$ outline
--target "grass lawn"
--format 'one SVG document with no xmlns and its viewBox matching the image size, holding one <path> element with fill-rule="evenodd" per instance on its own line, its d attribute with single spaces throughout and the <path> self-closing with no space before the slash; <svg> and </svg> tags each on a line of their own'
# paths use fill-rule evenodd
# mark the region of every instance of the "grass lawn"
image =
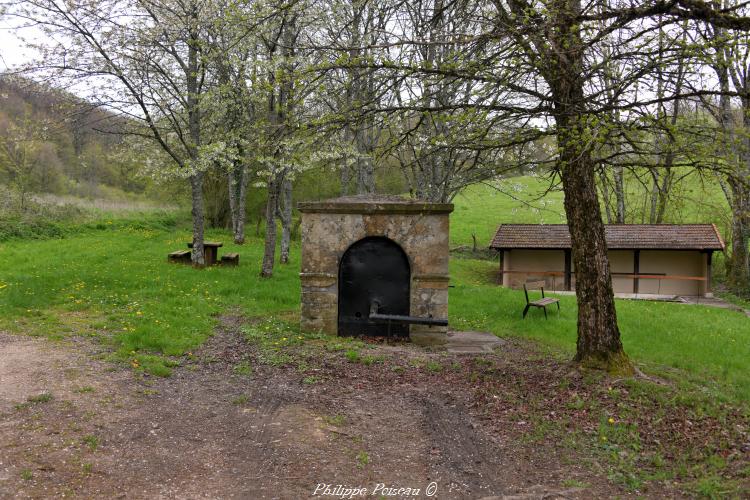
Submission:
<svg viewBox="0 0 750 500">
<path fill-rule="evenodd" d="M 135 226 L 121 224 L 115 229 L 90 227 L 77 236 L 60 239 L 9 242 L 0 245 L 0 328 L 56 338 L 75 333 L 95 335 L 114 345 L 115 356 L 153 374 L 168 375 L 177 358 L 200 345 L 211 332 L 217 315 L 235 306 L 249 316 L 261 316 L 299 308 L 299 247 L 293 247 L 291 264 L 277 267 L 274 278 L 266 280 L 258 278 L 263 241 L 252 238 L 242 247 L 232 245 L 229 233 L 211 230 L 206 238 L 225 242 L 224 252 L 237 251 L 242 255 L 240 267 L 214 267 L 201 271 L 165 262 L 167 252 L 184 247 L 191 235 L 187 229 L 169 230 L 158 224 L 141 223 Z M 738 313 L 705 307 L 638 301 L 618 301 L 618 314 L 626 350 L 644 369 L 676 379 L 697 381 L 723 397 L 750 402 L 750 319 Z M 501 336 L 520 336 L 538 341 L 556 355 L 571 357 L 575 347 L 576 309 L 574 296 L 561 297 L 562 312 L 553 311 L 548 322 L 535 310 L 522 321 L 523 293 L 493 285 L 497 264 L 490 261 L 454 258 L 450 267 L 454 286 L 450 293 L 450 320 L 453 329 L 489 330 Z"/>
<path fill-rule="evenodd" d="M 224 252 L 237 251 L 241 254 L 241 267 L 213 267 L 197 272 L 190 267 L 166 263 L 168 251 L 184 248 L 191 237 L 188 230 L 167 231 L 142 224 L 137 228 L 87 230 L 78 236 L 38 241 L 19 241 L 0 244 L 0 328 L 54 337 L 70 333 L 98 335 L 115 344 L 116 356 L 155 374 L 168 375 L 173 362 L 167 357 L 181 355 L 200 345 L 211 331 L 215 323 L 213 316 L 237 305 L 250 317 L 296 308 L 299 301 L 298 252 L 293 252 L 290 265 L 279 267 L 273 280 L 262 280 L 257 276 L 263 247 L 257 239 L 242 247 L 232 246 L 230 235 L 210 230 L 205 237 L 224 241 Z"/>
<path fill-rule="evenodd" d="M 707 307 L 653 302 L 617 300 L 618 318 L 626 351 L 645 369 L 681 380 L 685 377 L 710 384 L 714 381 L 726 397 L 750 401 L 750 319 L 739 313 Z M 496 278 L 497 264 L 485 260 L 453 259 L 451 274 L 456 288 L 451 290 L 450 315 L 453 328 L 471 328 L 492 331 L 499 335 L 517 335 L 538 340 L 569 357 L 574 353 L 576 334 L 576 306 L 574 297 L 561 297 L 562 312 L 558 317 L 556 310 L 545 323 L 541 312 L 532 310 L 526 321 L 520 319 L 524 301 L 523 293 L 490 285 Z M 474 232 L 480 248 L 487 246 L 499 223 L 565 223 L 563 196 L 559 190 L 545 194 L 550 182 L 544 178 L 518 177 L 495 182 L 495 187 L 484 185 L 470 187 L 454 199 L 455 210 L 451 217 L 451 241 L 453 245 L 471 245 Z M 676 223 L 713 222 L 722 230 L 728 210 L 719 186 L 714 181 L 692 174 L 675 188 L 673 205 L 667 215 L 667 221 Z M 643 198 L 643 186 L 629 173 L 626 179 L 626 197 L 631 201 Z M 647 207 L 631 207 L 635 211 L 644 211 Z"/>
<path fill-rule="evenodd" d="M 750 318 L 739 312 L 695 305 L 631 300 L 617 300 L 618 319 L 626 352 L 645 370 L 680 381 L 696 382 L 722 397 L 750 402 Z M 577 315 L 575 296 L 560 296 L 561 311 L 551 310 L 550 319 L 546 322 L 541 311 L 532 310 L 524 321 L 521 316 L 525 301 L 522 291 L 508 289 L 489 284 L 496 276 L 497 264 L 489 261 L 466 259 L 453 259 L 450 272 L 456 288 L 452 289 L 449 302 L 452 327 L 458 329 L 474 329 L 491 331 L 501 336 L 520 336 L 537 340 L 548 346 L 553 346 L 555 351 L 571 357 L 575 351 Z"/>
<path fill-rule="evenodd" d="M 451 241 L 453 245 L 472 245 L 472 232 L 476 235 L 479 248 L 486 248 L 494 235 L 498 225 L 504 223 L 544 223 L 548 224 L 565 222 L 562 191 L 553 191 L 540 198 L 549 186 L 549 182 L 545 179 L 526 177 L 518 177 L 495 182 L 494 187 L 487 185 L 478 185 L 467 188 L 453 200 L 455 208 L 451 216 Z"/>
</svg>

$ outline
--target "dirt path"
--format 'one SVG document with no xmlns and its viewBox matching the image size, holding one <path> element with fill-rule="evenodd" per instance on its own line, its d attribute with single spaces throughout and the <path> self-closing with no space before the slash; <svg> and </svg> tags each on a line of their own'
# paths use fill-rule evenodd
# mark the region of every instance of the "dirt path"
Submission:
<svg viewBox="0 0 750 500">
<path fill-rule="evenodd" d="M 421 499 L 432 482 L 436 487 L 435 498 L 591 498 L 622 494 L 597 473 L 556 454 L 554 446 L 524 446 L 497 436 L 474 412 L 465 391 L 444 377 L 426 374 L 422 380 L 382 365 L 340 364 L 322 360 L 317 383 L 307 383 L 297 369 L 255 365 L 252 375 L 237 373 L 236 366 L 249 352 L 236 318 L 226 318 L 222 327 L 193 358 L 167 379 L 151 378 L 101 360 L 100 347 L 83 340 L 65 344 L 0 334 L 0 498 L 82 497 L 87 498 L 310 498 L 319 484 L 362 486 L 371 493 L 379 482 L 395 488 L 419 488 Z M 584 478 L 590 486 L 583 490 L 564 487 L 574 478 Z M 452 355 L 441 360 L 457 364 L 470 362 L 471 356 Z M 417 347 L 403 346 L 401 355 L 425 355 Z"/>
</svg>

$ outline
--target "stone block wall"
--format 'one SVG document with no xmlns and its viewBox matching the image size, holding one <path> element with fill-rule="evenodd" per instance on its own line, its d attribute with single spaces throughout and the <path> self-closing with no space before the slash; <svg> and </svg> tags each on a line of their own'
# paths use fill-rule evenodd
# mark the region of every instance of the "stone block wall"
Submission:
<svg viewBox="0 0 750 500">
<path fill-rule="evenodd" d="M 319 202 L 300 203 L 298 207 L 302 214 L 301 232 L 302 249 L 301 281 L 302 285 L 301 328 L 306 331 L 320 331 L 331 334 L 338 334 L 338 286 L 339 264 L 343 255 L 352 244 L 366 237 L 377 236 L 389 238 L 400 246 L 407 255 L 410 266 L 410 315 L 439 318 L 447 318 L 448 308 L 449 260 L 449 215 L 454 205 L 417 202 L 392 197 L 368 196 L 342 198 Z M 410 332 L 413 340 L 422 339 L 428 342 L 439 341 L 446 333 L 446 327 L 411 325 Z"/>
</svg>

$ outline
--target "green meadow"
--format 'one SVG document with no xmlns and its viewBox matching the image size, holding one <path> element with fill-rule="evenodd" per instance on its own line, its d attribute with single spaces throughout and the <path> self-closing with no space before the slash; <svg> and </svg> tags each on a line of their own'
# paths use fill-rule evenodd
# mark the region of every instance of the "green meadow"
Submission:
<svg viewBox="0 0 750 500">
<path fill-rule="evenodd" d="M 468 187 L 456 196 L 453 201 L 455 207 L 451 217 L 451 240 L 453 245 L 472 245 L 472 234 L 476 235 L 478 248 L 487 248 L 499 224 L 506 223 L 544 223 L 548 224 L 565 222 L 562 191 L 557 190 L 546 193 L 549 183 L 546 179 L 528 177 L 517 177 L 486 184 Z"/>
<path fill-rule="evenodd" d="M 645 372 L 662 376 L 681 382 L 696 383 L 714 392 L 720 397 L 750 401 L 750 318 L 740 312 L 697 305 L 617 299 L 618 320 L 625 350 Z M 451 278 L 456 287 L 450 291 L 450 319 L 452 328 L 491 331 L 500 336 L 518 336 L 536 341 L 550 348 L 549 354 L 572 358 L 575 351 L 577 315 L 575 296 L 560 294 L 561 310 L 549 309 L 549 320 L 545 320 L 541 310 L 532 310 L 524 321 L 521 316 L 525 301 L 522 291 L 506 289 L 491 283 L 497 276 L 497 263 L 470 259 L 454 259 L 451 264 Z"/>
<path fill-rule="evenodd" d="M 487 247 L 499 223 L 523 223 L 546 224 L 565 223 L 562 189 L 545 177 L 533 177 L 525 176 L 508 178 L 490 183 L 468 187 L 454 198 L 455 210 L 451 217 L 451 239 L 454 245 L 472 245 L 472 234 L 476 235 L 478 248 Z M 686 171 L 676 175 L 686 177 L 674 186 L 665 217 L 665 223 L 715 223 L 722 234 L 728 236 L 730 227 L 729 208 L 719 185 L 713 177 L 703 177 L 699 173 Z M 646 179 L 631 172 L 625 175 L 626 214 L 628 223 L 647 223 L 650 206 L 646 204 L 650 184 L 644 185 Z M 606 210 L 602 204 L 603 217 Z"/>
<path fill-rule="evenodd" d="M 211 229 L 206 238 L 225 242 L 222 252 L 240 252 L 240 267 L 214 267 L 203 270 L 167 263 L 167 252 L 185 247 L 190 238 L 189 226 L 182 216 L 153 213 L 125 219 L 109 219 L 83 225 L 56 238 L 31 240 L 13 239 L 0 243 L 0 329 L 58 339 L 73 335 L 91 335 L 110 345 L 113 357 L 152 374 L 168 376 L 181 357 L 196 348 L 212 333 L 217 316 L 233 308 L 252 318 L 299 309 L 299 246 L 294 243 L 290 264 L 277 266 L 273 279 L 259 278 L 262 240 L 252 236 L 244 246 L 232 245 L 230 233 Z M 698 384 L 722 398 L 750 402 L 750 319 L 738 312 L 700 306 L 619 300 L 617 306 L 624 347 L 644 371 L 687 383 Z M 497 287 L 497 261 L 468 257 L 464 255 L 451 261 L 450 319 L 452 329 L 488 330 L 502 337 L 515 336 L 532 340 L 551 356 L 571 357 L 575 349 L 576 305 L 574 296 L 561 296 L 561 312 L 553 310 L 547 322 L 540 311 L 532 311 L 525 321 L 520 317 L 524 304 L 523 292 Z M 561 193 L 552 193 L 540 208 L 535 197 L 543 181 L 527 178 L 505 181 L 504 188 L 516 190 L 514 199 L 487 185 L 471 188 L 455 200 L 456 210 L 451 220 L 452 245 L 470 244 L 474 232 L 481 247 L 486 245 L 499 222 L 561 222 Z"/>
<path fill-rule="evenodd" d="M 226 245 L 223 250 L 241 252 L 241 267 L 212 267 L 198 272 L 189 266 L 168 264 L 165 257 L 169 251 L 185 247 L 191 238 L 188 229 L 165 230 L 157 225 L 142 224 L 141 228 L 126 225 L 118 229 L 83 230 L 79 235 L 39 241 L 16 241 L 0 245 L 0 328 L 57 338 L 80 333 L 98 336 L 115 347 L 117 356 L 156 374 L 168 375 L 172 356 L 180 356 L 201 344 L 212 331 L 216 315 L 232 307 L 239 307 L 246 315 L 255 316 L 296 308 L 299 301 L 298 251 L 289 265 L 280 267 L 271 281 L 257 277 L 263 245 L 257 239 L 240 248 L 231 245 L 231 236 L 222 232 L 209 231 L 206 238 L 223 240 Z"/>
</svg>

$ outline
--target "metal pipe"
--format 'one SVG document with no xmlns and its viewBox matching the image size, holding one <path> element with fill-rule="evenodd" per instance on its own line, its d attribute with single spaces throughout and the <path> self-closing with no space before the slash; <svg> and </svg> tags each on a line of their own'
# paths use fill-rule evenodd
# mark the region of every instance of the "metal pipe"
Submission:
<svg viewBox="0 0 750 500">
<path fill-rule="evenodd" d="M 416 324 L 443 326 L 448 326 L 448 319 L 429 318 L 409 316 L 374 313 L 370 312 L 369 319 L 376 320 L 391 321 L 403 323 Z"/>
</svg>

